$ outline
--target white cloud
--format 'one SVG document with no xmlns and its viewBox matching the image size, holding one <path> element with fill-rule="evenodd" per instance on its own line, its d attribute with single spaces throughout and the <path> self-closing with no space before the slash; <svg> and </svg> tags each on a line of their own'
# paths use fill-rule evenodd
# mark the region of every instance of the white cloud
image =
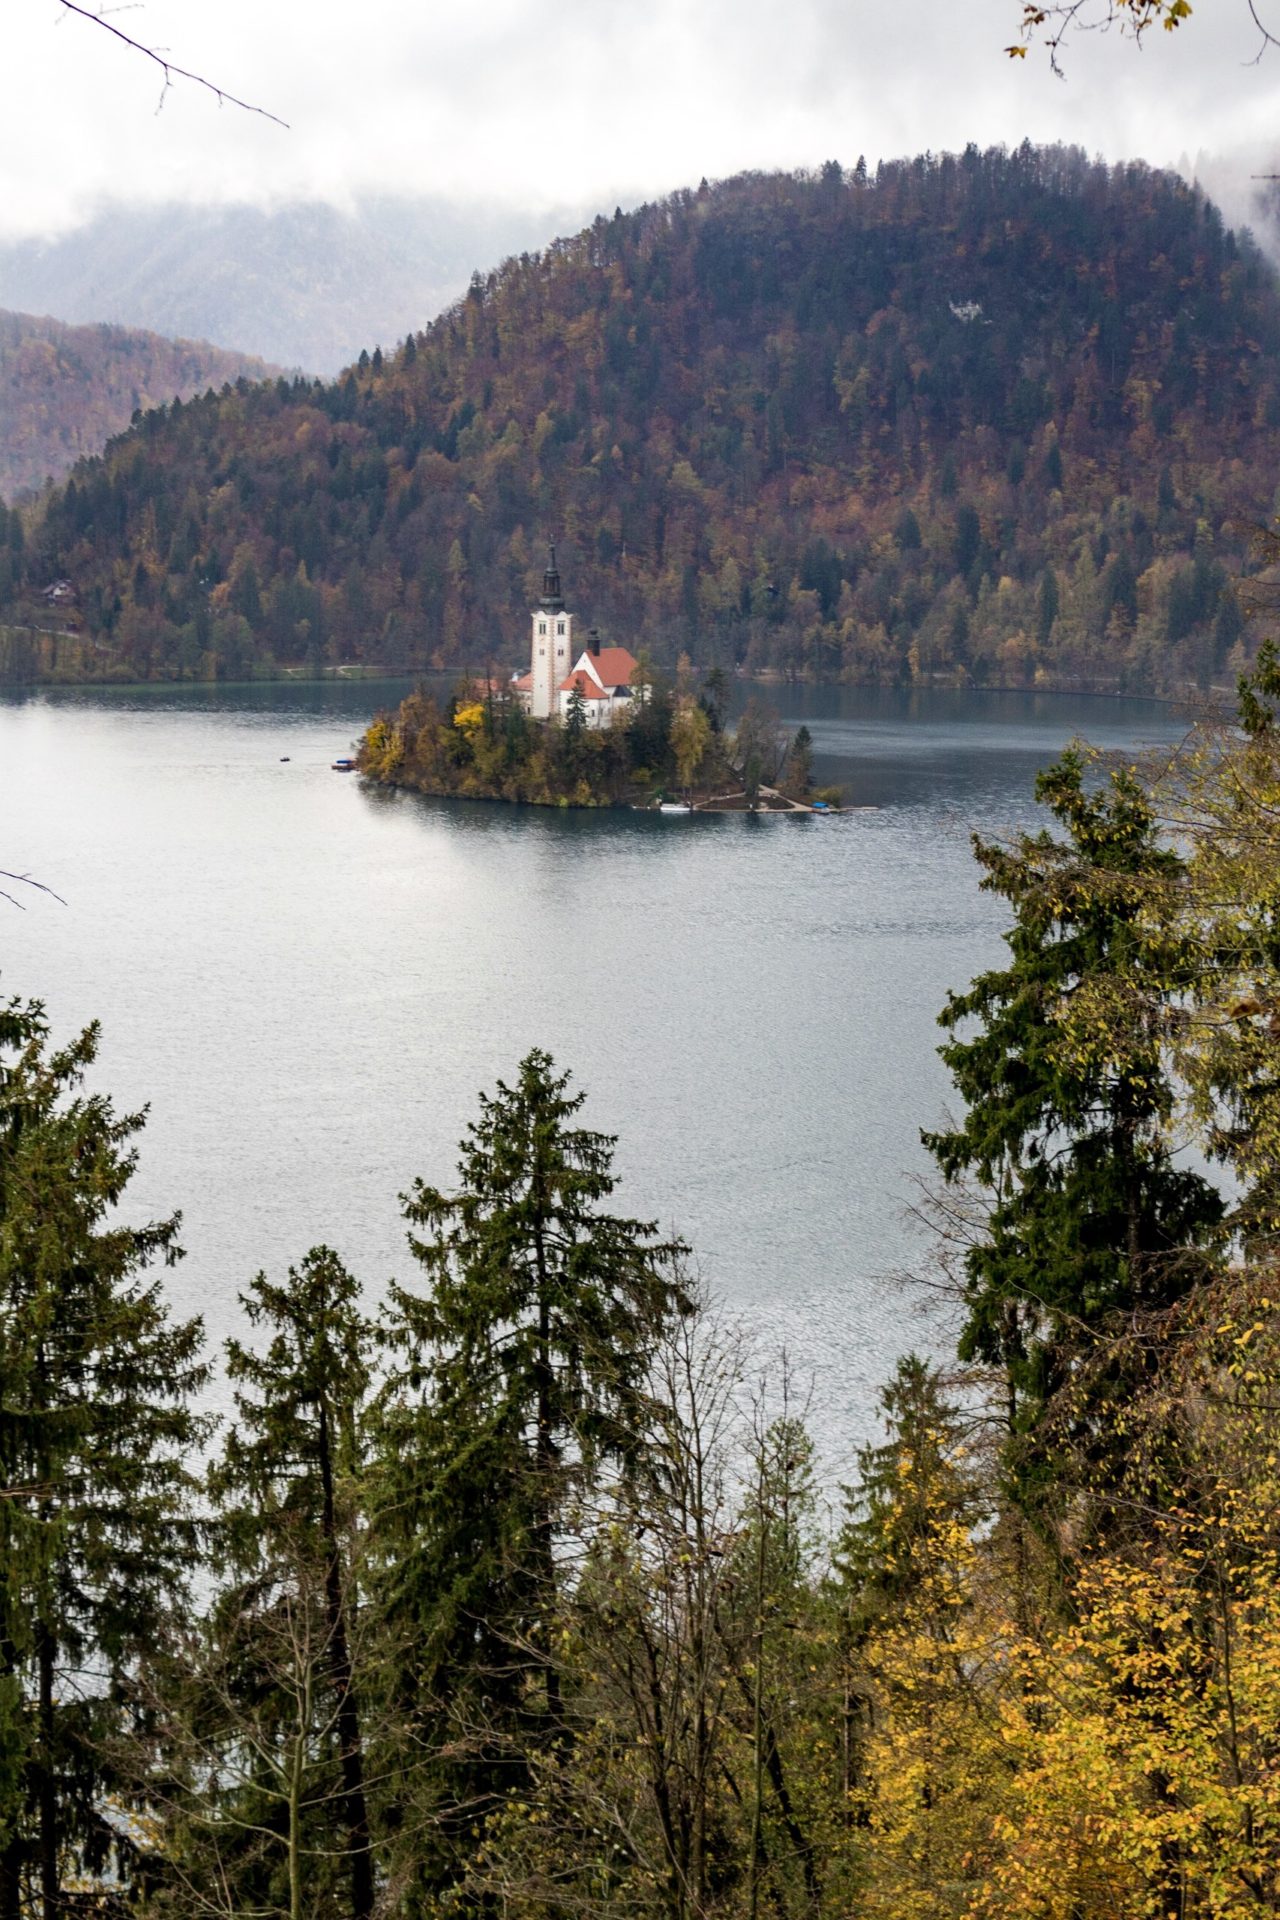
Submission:
<svg viewBox="0 0 1280 1920">
<path fill-rule="evenodd" d="M 102 199 L 278 202 L 313 195 L 344 203 L 369 190 L 444 194 L 536 206 L 628 199 L 750 167 L 788 166 L 961 147 L 968 141 L 1070 140 L 1107 155 L 1173 163 L 1182 152 L 1237 153 L 1242 175 L 1275 155 L 1280 55 L 1247 66 L 1256 48 L 1244 0 L 1219 0 L 1176 34 L 1153 36 L 1142 52 L 1103 36 L 1079 37 L 1068 50 L 1069 79 L 1056 81 L 1036 50 L 1022 63 L 1004 57 L 1021 9 L 1009 0 L 648 0 L 471 0 L 468 5 L 406 7 L 398 0 L 338 6 L 331 0 L 152 0 L 109 17 L 186 65 L 291 122 L 288 133 L 178 82 L 158 114 L 159 73 L 89 23 L 63 16 L 55 0 L 21 0 L 6 9 L 0 104 L 0 231 L 10 235 L 65 228 Z"/>
</svg>

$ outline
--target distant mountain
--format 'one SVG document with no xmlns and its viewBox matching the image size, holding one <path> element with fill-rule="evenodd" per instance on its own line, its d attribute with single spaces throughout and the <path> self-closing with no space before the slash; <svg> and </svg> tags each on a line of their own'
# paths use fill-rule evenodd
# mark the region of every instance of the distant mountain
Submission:
<svg viewBox="0 0 1280 1920">
<path fill-rule="evenodd" d="M 208 340 L 314 374 L 336 374 L 365 347 L 389 346 L 423 326 L 465 290 L 473 271 L 497 265 L 508 254 L 543 245 L 559 225 L 576 224 L 583 214 L 521 214 L 490 208 L 471 210 L 443 200 L 387 197 L 364 201 L 349 213 L 318 203 L 298 203 L 267 211 L 246 207 L 108 208 L 79 230 L 51 241 L 0 242 L 0 304 L 80 323 L 106 321 Z"/>
<path fill-rule="evenodd" d="M 229 676 L 286 661 L 435 665 L 517 660 L 551 536 L 575 611 L 632 651 L 821 677 L 1169 689 L 1233 672 L 1249 644 L 1234 586 L 1248 544 L 1240 524 L 1270 517 L 1280 424 L 1280 296 L 1272 270 L 1193 187 L 1139 164 L 1109 169 L 1076 151 L 1022 147 L 810 175 L 745 176 L 606 220 L 477 281 L 458 304 L 391 354 L 365 353 L 341 382 L 278 382 L 151 414 L 75 475 L 6 547 L 0 527 L 0 621 L 29 619 L 50 579 L 70 580 L 96 672 Z"/>
<path fill-rule="evenodd" d="M 134 413 L 244 378 L 261 381 L 279 370 L 258 359 L 198 341 L 167 339 L 151 333 L 111 325 L 73 326 L 27 314 L 0 311 L 0 499 L 40 485 L 49 477 L 62 478 L 83 457 L 100 453 L 108 440 L 127 427 Z"/>
</svg>

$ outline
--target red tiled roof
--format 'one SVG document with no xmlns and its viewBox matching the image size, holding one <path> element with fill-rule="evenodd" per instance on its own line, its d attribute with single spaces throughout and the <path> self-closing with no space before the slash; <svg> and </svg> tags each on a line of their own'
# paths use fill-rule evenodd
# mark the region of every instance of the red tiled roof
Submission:
<svg viewBox="0 0 1280 1920">
<path fill-rule="evenodd" d="M 599 653 L 583 652 L 574 671 L 588 674 L 607 690 L 630 686 L 637 663 L 634 656 L 627 649 L 620 647 L 602 648 Z"/>
<path fill-rule="evenodd" d="M 591 668 L 605 687 L 629 686 L 637 663 L 635 657 L 625 647 L 603 647 L 599 653 L 590 655 Z"/>
<path fill-rule="evenodd" d="M 520 676 L 514 676 L 511 685 L 516 691 L 532 691 L 532 671 Z"/>
<path fill-rule="evenodd" d="M 608 692 L 602 689 L 584 672 L 574 672 L 561 683 L 559 692 L 571 692 L 576 688 L 584 699 L 604 700 L 610 697 Z"/>
</svg>

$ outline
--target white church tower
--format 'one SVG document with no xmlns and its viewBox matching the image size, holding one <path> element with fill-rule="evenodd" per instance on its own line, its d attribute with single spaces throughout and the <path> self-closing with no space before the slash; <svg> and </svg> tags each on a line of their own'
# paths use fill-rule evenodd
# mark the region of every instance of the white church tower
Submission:
<svg viewBox="0 0 1280 1920">
<path fill-rule="evenodd" d="M 551 546 L 539 605 L 532 611 L 530 705 L 529 710 L 533 717 L 546 719 L 559 711 L 559 688 L 569 673 L 574 659 L 573 640 L 574 615 L 566 613 L 555 556 L 555 548 Z"/>
</svg>

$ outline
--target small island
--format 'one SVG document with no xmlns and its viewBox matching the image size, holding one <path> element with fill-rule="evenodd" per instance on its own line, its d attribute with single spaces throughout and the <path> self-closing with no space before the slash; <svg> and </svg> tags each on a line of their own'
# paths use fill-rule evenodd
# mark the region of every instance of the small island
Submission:
<svg viewBox="0 0 1280 1920">
<path fill-rule="evenodd" d="M 813 791 L 811 736 L 804 726 L 788 737 L 767 709 L 752 700 L 733 729 L 725 723 L 727 678 L 716 668 L 697 679 L 684 657 L 672 676 L 621 646 L 602 646 L 595 630 L 575 658 L 575 615 L 567 611 L 552 547 L 538 603 L 531 611 L 530 668 L 507 679 L 464 677 L 444 701 L 420 687 L 393 712 L 376 716 L 359 743 L 358 771 L 379 784 L 440 796 L 580 808 L 678 806 L 694 811 L 810 812 L 839 806 L 838 790 Z"/>
</svg>

